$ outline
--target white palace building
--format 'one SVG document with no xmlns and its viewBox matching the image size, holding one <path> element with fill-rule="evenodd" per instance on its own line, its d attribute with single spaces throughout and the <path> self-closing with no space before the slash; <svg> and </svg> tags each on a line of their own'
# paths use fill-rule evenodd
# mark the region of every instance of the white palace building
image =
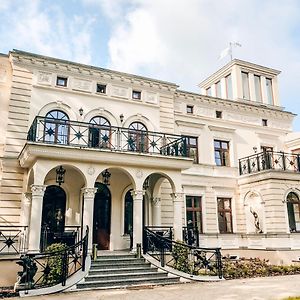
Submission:
<svg viewBox="0 0 300 300">
<path fill-rule="evenodd" d="M 280 263 L 300 259 L 300 139 L 291 129 L 295 115 L 281 107 L 278 91 L 278 70 L 235 59 L 199 84 L 200 94 L 180 90 L 177 84 L 15 50 L 0 57 L 0 229 L 21 228 L 23 238 L 22 245 L 29 253 L 37 253 L 54 240 L 60 237 L 70 241 L 89 225 L 89 250 L 95 243 L 99 250 L 135 249 L 137 244 L 143 243 L 143 226 L 163 226 L 172 228 L 174 240 L 183 240 L 186 227 L 192 227 L 201 247 L 221 247 L 222 253 L 239 256 L 260 256 Z M 0 238 L 5 249 L 5 240 Z"/>
</svg>

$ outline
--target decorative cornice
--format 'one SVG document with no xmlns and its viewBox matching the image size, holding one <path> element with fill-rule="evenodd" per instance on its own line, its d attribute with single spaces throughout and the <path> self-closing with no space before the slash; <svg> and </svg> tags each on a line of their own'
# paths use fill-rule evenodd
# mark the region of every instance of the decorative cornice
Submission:
<svg viewBox="0 0 300 300">
<path fill-rule="evenodd" d="M 176 90 L 175 95 L 175 101 L 176 97 L 180 102 L 185 101 L 189 99 L 197 103 L 206 105 L 211 107 L 212 106 L 226 108 L 230 110 L 241 111 L 245 111 L 258 113 L 263 116 L 272 114 L 273 112 L 276 116 L 280 115 L 291 118 L 297 115 L 290 112 L 286 111 L 285 112 L 283 107 L 274 106 L 270 106 L 253 102 L 247 101 L 241 101 L 231 100 L 219 98 L 208 96 L 186 91 Z M 183 98 L 180 101 L 179 98 Z"/>
<path fill-rule="evenodd" d="M 46 56 L 43 56 L 27 52 L 16 50 L 14 50 L 9 53 L 13 58 L 14 63 L 20 64 L 28 66 L 32 66 L 35 68 L 45 70 L 45 68 L 54 72 L 60 71 L 62 75 L 66 73 L 80 74 L 80 76 L 97 77 L 99 81 L 99 77 L 106 77 L 110 80 L 114 80 L 122 82 L 127 82 L 137 86 L 144 85 L 150 87 L 156 86 L 157 89 L 164 89 L 168 91 L 174 92 L 178 86 L 176 84 L 169 82 L 150 78 L 126 73 L 102 68 L 94 66 L 82 64 Z"/>
<path fill-rule="evenodd" d="M 230 128 L 226 127 L 216 126 L 209 125 L 208 127 L 210 131 L 214 131 L 225 132 L 233 133 L 237 130 L 234 128 Z"/>
<path fill-rule="evenodd" d="M 201 129 L 205 127 L 205 124 L 203 123 L 199 123 L 187 121 L 179 120 L 175 120 L 175 122 L 178 126 L 185 127 L 199 128 Z"/>
</svg>

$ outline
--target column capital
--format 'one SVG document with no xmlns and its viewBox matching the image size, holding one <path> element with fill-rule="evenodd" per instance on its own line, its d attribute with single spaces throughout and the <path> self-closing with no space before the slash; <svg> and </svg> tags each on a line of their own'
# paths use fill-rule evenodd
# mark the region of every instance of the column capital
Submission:
<svg viewBox="0 0 300 300">
<path fill-rule="evenodd" d="M 83 188 L 81 189 L 84 195 L 84 198 L 94 198 L 95 193 L 97 192 L 97 188 Z"/>
<path fill-rule="evenodd" d="M 143 190 L 133 190 L 132 189 L 131 194 L 133 198 L 133 200 L 142 200 L 144 195 L 145 195 L 145 191 Z"/>
<path fill-rule="evenodd" d="M 172 198 L 173 202 L 182 202 L 184 194 L 185 193 L 179 192 L 174 192 L 176 193 L 171 193 L 170 195 Z"/>
<path fill-rule="evenodd" d="M 33 184 L 31 185 L 32 197 L 35 196 L 43 196 L 47 186 L 45 185 L 35 185 Z"/>
<path fill-rule="evenodd" d="M 161 204 L 161 198 L 159 197 L 154 197 L 151 199 L 154 207 L 159 207 Z"/>
</svg>

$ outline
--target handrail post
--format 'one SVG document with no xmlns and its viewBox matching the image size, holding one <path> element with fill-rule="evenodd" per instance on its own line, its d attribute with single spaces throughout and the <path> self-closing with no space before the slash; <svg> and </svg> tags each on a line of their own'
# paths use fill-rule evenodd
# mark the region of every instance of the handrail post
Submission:
<svg viewBox="0 0 300 300">
<path fill-rule="evenodd" d="M 297 172 L 300 172 L 300 156 L 298 153 L 297 156 Z"/>
<path fill-rule="evenodd" d="M 282 152 L 282 160 L 283 170 L 286 170 L 286 163 L 285 158 L 285 154 L 286 153 Z"/>
</svg>

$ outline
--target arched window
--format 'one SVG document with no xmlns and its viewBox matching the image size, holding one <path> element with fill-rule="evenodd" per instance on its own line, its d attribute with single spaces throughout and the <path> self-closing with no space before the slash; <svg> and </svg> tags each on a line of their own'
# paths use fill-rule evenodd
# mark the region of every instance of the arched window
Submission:
<svg viewBox="0 0 300 300">
<path fill-rule="evenodd" d="M 290 192 L 287 196 L 287 207 L 289 223 L 290 230 L 291 232 L 295 232 L 300 231 L 300 201 L 298 195 L 294 192 Z"/>
<path fill-rule="evenodd" d="M 129 151 L 142 152 L 148 152 L 148 137 L 147 128 L 143 123 L 139 122 L 134 122 L 129 125 L 128 130 L 129 128 L 128 137 L 128 149 Z"/>
<path fill-rule="evenodd" d="M 91 119 L 89 123 L 91 124 L 89 127 L 89 143 L 90 147 L 99 148 L 110 148 L 111 142 L 110 144 L 111 134 L 111 130 L 110 126 L 111 126 L 110 122 L 105 118 L 100 116 L 96 116 Z"/>
<path fill-rule="evenodd" d="M 130 190 L 126 193 L 125 197 L 124 206 L 124 234 L 132 234 L 133 226 L 133 199 L 131 193 L 132 190 Z"/>
<path fill-rule="evenodd" d="M 46 142 L 58 144 L 68 144 L 69 138 L 69 118 L 67 114 L 62 111 L 58 110 L 53 110 L 49 112 L 48 112 L 46 116 L 45 115 L 44 134 L 44 142 Z"/>
</svg>

